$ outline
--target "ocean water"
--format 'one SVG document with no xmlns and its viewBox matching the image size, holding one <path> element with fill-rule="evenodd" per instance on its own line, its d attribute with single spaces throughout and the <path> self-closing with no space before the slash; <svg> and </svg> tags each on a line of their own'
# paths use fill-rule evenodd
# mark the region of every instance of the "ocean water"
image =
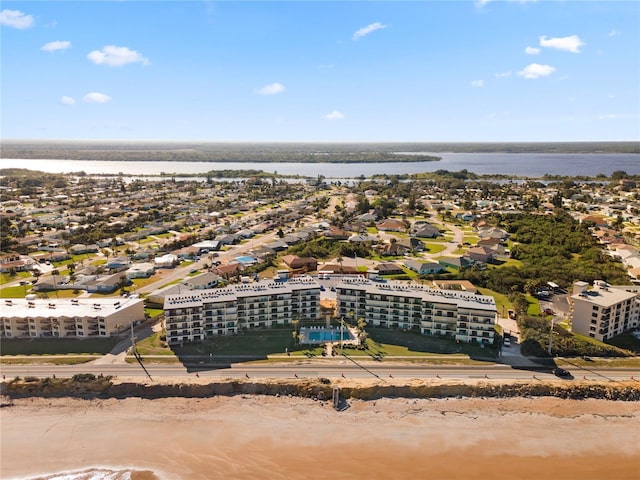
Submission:
<svg viewBox="0 0 640 480">
<path fill-rule="evenodd" d="M 153 472 L 149 470 L 139 470 L 127 468 L 123 469 L 113 469 L 100 467 L 81 470 L 49 474 L 33 477 L 28 477 L 21 480 L 161 480 L 161 478 Z"/>
<path fill-rule="evenodd" d="M 245 170 L 250 169 L 311 177 L 322 175 L 329 178 L 355 178 L 361 175 L 368 176 L 379 174 L 397 175 L 446 170 L 453 172 L 465 169 L 476 174 L 503 174 L 538 178 L 545 175 L 574 176 L 595 176 L 599 174 L 609 175 L 616 171 L 624 171 L 629 174 L 640 174 L 640 154 L 552 154 L 530 153 L 456 153 L 422 152 L 442 157 L 440 161 L 427 162 L 357 163 L 338 164 L 334 163 L 295 163 L 217 162 L 109 161 L 56 160 L 48 159 L 2 159 L 2 166 L 7 167 L 23 168 L 51 173 L 66 173 L 83 171 L 89 175 L 112 174 L 132 175 L 187 174 L 200 174 L 218 170 Z"/>
</svg>

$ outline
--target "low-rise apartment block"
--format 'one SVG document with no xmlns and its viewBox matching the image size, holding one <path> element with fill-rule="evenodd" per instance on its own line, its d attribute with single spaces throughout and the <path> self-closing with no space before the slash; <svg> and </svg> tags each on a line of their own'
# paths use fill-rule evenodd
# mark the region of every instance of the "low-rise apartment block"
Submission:
<svg viewBox="0 0 640 480">
<path fill-rule="evenodd" d="M 603 281 L 596 281 L 591 289 L 586 282 L 574 282 L 574 292 L 571 298 L 573 302 L 573 308 L 572 331 L 602 341 L 606 340 L 627 330 L 640 325 L 640 286 L 612 286 Z"/>
<path fill-rule="evenodd" d="M 494 297 L 459 291 L 429 288 L 419 284 L 394 282 L 380 283 L 359 277 L 349 278 L 345 277 L 336 287 L 338 312 L 340 316 L 345 318 L 352 317 L 354 321 L 363 317 L 370 326 L 412 330 L 427 335 L 438 335 L 450 337 L 463 342 L 493 343 L 494 327 L 498 315 Z"/>
<path fill-rule="evenodd" d="M 169 295 L 165 298 L 164 306 L 167 336 L 167 343 L 172 344 L 200 341 L 213 336 L 234 334 L 245 329 L 289 324 L 294 319 L 316 320 L 319 316 L 320 286 L 316 280 L 310 277 L 305 276 L 283 281 L 263 280 L 258 282 L 237 284 L 226 287 L 202 290 L 192 290 L 184 293 Z"/>
<path fill-rule="evenodd" d="M 125 329 L 135 322 L 145 320 L 144 300 L 131 298 L 125 299 L 112 298 L 108 299 L 37 299 L 22 298 L 20 299 L 3 299 L 0 311 L 0 336 L 5 338 L 36 337 L 107 337 Z"/>
</svg>

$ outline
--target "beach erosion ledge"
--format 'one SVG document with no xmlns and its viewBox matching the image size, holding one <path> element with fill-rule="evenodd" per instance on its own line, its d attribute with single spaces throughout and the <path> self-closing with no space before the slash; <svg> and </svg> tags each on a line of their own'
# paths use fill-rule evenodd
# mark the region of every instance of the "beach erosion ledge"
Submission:
<svg viewBox="0 0 640 480">
<path fill-rule="evenodd" d="M 489 380 L 470 382 L 412 380 L 408 381 L 379 379 L 365 380 L 346 380 L 332 381 L 325 378 L 285 380 L 278 379 L 242 380 L 229 379 L 211 382 L 200 378 L 196 381 L 164 382 L 147 382 L 129 381 L 115 377 L 82 374 L 69 378 L 56 378 L 18 377 L 0 382 L 0 394 L 6 399 L 32 397 L 54 398 L 59 397 L 94 399 L 139 397 L 149 399 L 176 397 L 193 398 L 207 398 L 217 396 L 252 395 L 287 396 L 310 398 L 323 401 L 332 399 L 336 389 L 340 399 L 376 400 L 382 398 L 412 398 L 493 397 L 498 398 L 521 397 L 553 397 L 578 400 L 589 398 L 622 401 L 640 401 L 640 381 L 601 382 L 585 381 L 564 382 L 535 380 L 530 382 L 517 381 L 509 382 L 499 382 Z"/>
</svg>

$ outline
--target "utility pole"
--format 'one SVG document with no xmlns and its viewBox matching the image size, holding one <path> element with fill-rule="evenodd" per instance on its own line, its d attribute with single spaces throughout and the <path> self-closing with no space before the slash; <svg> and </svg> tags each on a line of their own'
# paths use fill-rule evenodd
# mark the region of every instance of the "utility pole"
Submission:
<svg viewBox="0 0 640 480">
<path fill-rule="evenodd" d="M 133 320 L 130 324 L 131 330 L 131 338 L 132 350 L 134 354 L 136 353 L 136 349 L 134 332 Z"/>
</svg>

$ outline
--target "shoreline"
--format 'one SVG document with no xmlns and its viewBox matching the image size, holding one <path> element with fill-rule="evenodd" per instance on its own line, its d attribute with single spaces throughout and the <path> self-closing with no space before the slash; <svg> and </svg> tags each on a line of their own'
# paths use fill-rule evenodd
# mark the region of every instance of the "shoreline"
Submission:
<svg viewBox="0 0 640 480">
<path fill-rule="evenodd" d="M 2 451 L 1 478 L 15 479 L 102 466 L 114 470 L 116 466 L 151 471 L 161 479 L 206 479 L 229 478 L 311 479 L 331 477 L 345 480 L 363 478 L 432 478 L 499 479 L 578 478 L 585 480 L 606 478 L 637 479 L 640 454 L 640 403 L 590 399 L 569 400 L 552 397 L 520 398 L 475 398 L 350 400 L 347 409 L 337 413 L 329 403 L 307 398 L 239 395 L 231 397 L 142 399 L 138 398 L 112 399 L 29 398 L 15 399 L 10 407 L 0 409 Z"/>
</svg>

